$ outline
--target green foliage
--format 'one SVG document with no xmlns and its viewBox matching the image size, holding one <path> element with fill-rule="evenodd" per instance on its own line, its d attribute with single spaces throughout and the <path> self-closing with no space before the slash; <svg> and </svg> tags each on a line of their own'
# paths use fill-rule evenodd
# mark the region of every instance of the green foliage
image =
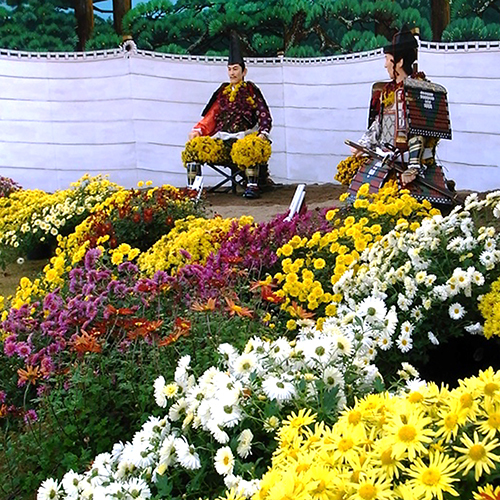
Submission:
<svg viewBox="0 0 500 500">
<path fill-rule="evenodd" d="M 70 469 L 83 472 L 96 454 L 111 450 L 115 442 L 129 440 L 150 415 L 163 415 L 164 411 L 156 405 L 153 395 L 153 382 L 160 374 L 172 380 L 179 356 L 191 354 L 194 375 L 199 376 L 207 369 L 217 364 L 219 357 L 216 348 L 221 343 L 230 342 L 240 350 L 253 335 L 262 335 L 262 326 L 252 320 L 213 313 L 193 316 L 190 334 L 165 347 L 159 347 L 140 338 L 131 343 L 126 342 L 118 349 L 123 338 L 110 336 L 101 353 L 87 353 L 67 365 L 71 372 L 51 380 L 52 388 L 37 399 L 38 421 L 27 426 L 20 418 L 10 416 L 0 422 L 0 473 L 3 479 L 0 488 L 0 498 L 29 498 L 43 480 L 51 476 L 60 478 Z M 7 381 L 7 372 L 2 373 L 3 387 L 16 385 L 15 371 Z"/>
<path fill-rule="evenodd" d="M 272 1 L 218 0 L 214 1 L 202 0 L 152 0 L 138 5 L 127 13 L 123 20 L 124 32 L 132 35 L 139 48 L 166 53 L 209 55 L 227 55 L 229 33 L 233 30 L 237 31 L 242 39 L 243 51 L 248 56 L 276 56 L 279 51 L 291 57 L 305 57 L 322 56 L 375 49 L 386 44 L 396 30 L 405 25 L 419 28 L 422 41 L 433 39 L 431 20 L 434 15 L 430 0 L 276 0 Z M 77 46 L 76 24 L 70 0 L 8 0 L 11 9 L 0 6 L 0 46 L 13 49 L 37 51 L 71 51 Z M 500 25 L 497 21 L 500 0 L 450 0 L 451 23 L 443 35 L 443 41 L 490 40 L 499 38 Z M 92 37 L 87 44 L 87 51 L 118 47 L 121 38 L 113 32 L 112 23 L 95 16 L 95 25 Z"/>
<path fill-rule="evenodd" d="M 484 21 L 478 17 L 466 19 L 458 19 L 450 23 L 443 33 L 443 41 L 447 42 L 460 41 L 475 40 L 479 41 L 484 40 L 498 40 L 500 32 L 500 24 L 496 23 L 485 25 Z"/>
<path fill-rule="evenodd" d="M 54 52 L 75 50 L 78 39 L 76 33 L 76 21 L 73 10 L 68 10 L 68 3 L 56 0 L 26 0 L 17 2 L 10 2 L 18 5 L 11 9 L 0 6 L 0 47 L 15 50 L 24 50 L 36 52 L 41 51 L 47 51 Z M 110 22 L 96 16 L 93 36 L 87 46 L 88 50 L 106 49 L 118 47 L 121 39 L 116 35 Z"/>
</svg>

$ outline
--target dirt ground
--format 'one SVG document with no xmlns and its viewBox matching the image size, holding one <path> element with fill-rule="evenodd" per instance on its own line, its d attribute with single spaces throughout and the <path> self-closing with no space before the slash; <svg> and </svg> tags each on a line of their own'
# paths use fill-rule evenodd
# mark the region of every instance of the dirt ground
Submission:
<svg viewBox="0 0 500 500">
<path fill-rule="evenodd" d="M 239 217 L 243 215 L 251 215 L 256 222 L 268 221 L 278 214 L 287 213 L 297 187 L 296 183 L 292 185 L 278 185 L 263 193 L 260 199 L 245 199 L 239 190 L 237 194 L 227 193 L 206 193 L 206 204 L 209 214 L 217 214 L 225 218 L 230 217 Z M 339 206 L 339 196 L 346 191 L 346 186 L 328 183 L 326 184 L 314 184 L 306 185 L 305 192 L 305 202 L 308 209 L 314 209 L 331 208 Z"/>
</svg>

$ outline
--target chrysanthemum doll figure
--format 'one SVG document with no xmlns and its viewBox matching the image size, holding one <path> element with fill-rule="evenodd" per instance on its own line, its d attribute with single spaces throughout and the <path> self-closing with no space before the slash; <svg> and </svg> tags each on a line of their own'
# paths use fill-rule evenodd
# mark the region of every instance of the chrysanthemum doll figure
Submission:
<svg viewBox="0 0 500 500">
<path fill-rule="evenodd" d="M 373 85 L 369 116 L 369 128 L 358 143 L 371 150 L 398 151 L 396 169 L 391 169 L 391 165 L 375 160 L 363 164 L 354 176 L 349 187 L 349 193 L 354 197 L 362 184 L 369 183 L 371 192 L 376 192 L 388 179 L 396 179 L 400 188 L 408 189 L 411 195 L 421 201 L 426 200 L 439 205 L 449 205 L 454 195 L 449 188 L 452 182 L 445 179 L 442 168 L 436 161 L 436 147 L 440 138 L 451 139 L 451 126 L 449 118 L 446 89 L 442 86 L 428 81 L 423 72 L 417 72 L 415 62 L 417 58 L 418 41 L 409 29 L 405 28 L 394 35 L 392 43 L 384 48 L 385 58 L 385 68 L 391 78 L 391 82 L 377 82 Z M 353 149 L 353 155 L 361 154 L 359 150 Z"/>
<path fill-rule="evenodd" d="M 189 140 L 201 136 L 208 136 L 218 139 L 222 139 L 229 149 L 239 140 L 252 133 L 256 133 L 259 138 L 268 140 L 272 125 L 272 119 L 270 111 L 262 92 L 254 83 L 245 81 L 247 70 L 240 49 L 238 36 L 233 33 L 231 37 L 230 52 L 227 66 L 229 81 L 222 84 L 214 93 L 202 113 L 202 118 L 193 128 L 188 136 Z M 248 198 L 259 198 L 259 184 L 267 182 L 267 165 L 253 165 L 244 167 L 247 183 L 244 196 Z M 199 167 L 194 167 L 197 171 L 191 173 L 188 166 L 188 186 L 199 171 Z"/>
</svg>

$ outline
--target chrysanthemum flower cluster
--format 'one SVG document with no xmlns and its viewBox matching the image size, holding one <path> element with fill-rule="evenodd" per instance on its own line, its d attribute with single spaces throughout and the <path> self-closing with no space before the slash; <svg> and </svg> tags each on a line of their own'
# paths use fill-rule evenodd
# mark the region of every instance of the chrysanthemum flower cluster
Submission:
<svg viewBox="0 0 500 500">
<path fill-rule="evenodd" d="M 306 405 L 320 411 L 327 421 L 333 422 L 348 397 L 354 402 L 353 393 L 360 395 L 372 389 L 374 380 L 378 375 L 375 367 L 366 362 L 366 350 L 363 341 L 337 331 L 326 333 L 307 326 L 293 343 L 281 338 L 271 342 L 256 338 L 250 340 L 241 354 L 231 344 L 223 344 L 218 347 L 223 368 L 210 367 L 196 380 L 190 366 L 191 356 L 184 356 L 179 361 L 173 381 L 167 383 L 162 375 L 154 383 L 154 393 L 157 404 L 162 408 L 168 408 L 168 415 L 162 418 L 150 418 L 129 443 L 115 445 L 112 452 L 99 455 L 88 472 L 80 475 L 70 472 L 62 479 L 62 488 L 52 480 L 46 481 L 40 491 L 57 488 L 61 498 L 83 498 L 87 495 L 117 497 L 128 493 L 132 485 L 142 488 L 143 498 L 148 498 L 165 478 L 171 483 L 172 495 L 187 491 L 186 478 L 195 476 L 198 471 L 205 471 L 208 493 L 221 492 L 225 487 L 239 489 L 247 498 L 259 489 L 258 477 L 266 470 L 267 463 L 262 461 L 273 449 L 274 433 L 283 418 L 293 409 L 307 421 L 310 413 L 299 409 Z"/>
<path fill-rule="evenodd" d="M 331 289 L 341 278 L 349 268 L 355 268 L 362 252 L 376 244 L 394 225 L 396 221 L 405 222 L 413 228 L 418 227 L 422 219 L 434 213 L 429 204 L 425 203 L 421 204 L 407 194 L 398 195 L 394 186 L 386 186 L 376 195 L 368 194 L 367 185 L 361 188 L 350 215 L 341 219 L 337 210 L 331 210 L 326 215 L 327 220 L 332 221 L 331 227 L 323 233 L 318 231 L 309 238 L 295 236 L 278 250 L 277 254 L 281 257 L 282 271 L 274 276 L 281 288 L 278 293 L 286 300 L 281 307 L 291 315 L 290 327 L 294 327 L 293 319 L 302 317 L 297 305 L 314 314 L 317 318 L 334 315 L 342 295 Z"/>
<path fill-rule="evenodd" d="M 490 338 L 495 335 L 500 337 L 500 279 L 498 279 L 491 285 L 491 290 L 480 299 L 479 305 L 479 309 L 485 319 L 483 332 L 486 338 Z"/>
<path fill-rule="evenodd" d="M 500 217 L 500 193 L 496 191 L 480 202 L 474 196 L 467 199 L 464 208 L 458 207 L 446 217 L 437 216 L 423 220 L 420 227 L 415 228 L 403 221 L 377 243 L 363 252 L 356 266 L 352 266 L 333 286 L 333 292 L 343 297 L 338 306 L 338 315 L 349 314 L 355 305 L 370 299 L 378 307 L 388 310 L 394 308 L 397 318 L 392 332 L 387 332 L 383 348 L 387 349 L 395 343 L 402 352 L 407 352 L 413 347 L 419 348 L 431 344 L 437 344 L 454 335 L 482 333 L 483 329 L 478 307 L 478 298 L 488 290 L 488 284 L 496 280 L 500 273 L 499 237 L 494 224 L 478 227 L 473 220 L 490 211 L 496 218 Z"/>
<path fill-rule="evenodd" d="M 344 185 L 349 185 L 352 179 L 358 171 L 361 166 L 365 165 L 370 159 L 366 156 L 358 155 L 356 156 L 350 156 L 340 161 L 337 167 L 337 171 L 334 177 L 337 181 Z"/>
<path fill-rule="evenodd" d="M 268 140 L 260 137 L 256 133 L 252 133 L 237 141 L 236 141 L 231 150 L 231 158 L 234 164 L 238 166 L 241 169 L 267 164 L 271 155 L 271 145 Z"/>
<path fill-rule="evenodd" d="M 500 462 L 500 443 L 498 437 L 500 425 L 500 373 L 489 369 L 474 377 L 460 381 L 458 387 L 452 390 L 429 383 L 414 384 L 406 393 L 395 396 L 387 393 L 367 396 L 350 409 L 345 410 L 337 423 L 330 428 L 319 422 L 312 428 L 313 419 L 288 421 L 278 432 L 280 446 L 274 454 L 272 468 L 262 479 L 259 492 L 252 498 L 256 500 L 276 500 L 284 497 L 306 499 L 329 498 L 364 500 L 425 500 L 449 498 L 472 498 L 472 492 L 481 486 L 485 492 L 493 490 L 487 483 L 494 484 Z M 489 498 L 478 494 L 475 498 Z"/>
<path fill-rule="evenodd" d="M 226 236 L 234 225 L 243 226 L 253 224 L 253 217 L 243 216 L 239 219 L 225 219 L 218 217 L 213 219 L 197 218 L 193 216 L 189 216 L 184 219 L 176 221 L 175 226 L 168 234 L 163 237 L 148 251 L 139 256 L 139 267 L 148 275 L 152 275 L 159 270 L 173 272 L 188 264 L 204 264 L 209 255 L 220 247 Z"/>
<path fill-rule="evenodd" d="M 57 191 L 51 194 L 38 190 L 19 190 L 13 193 L 8 197 L 0 199 L 0 244 L 18 249 L 18 251 L 28 252 L 36 243 L 55 239 L 62 230 L 68 233 L 89 214 L 92 209 L 108 197 L 118 187 L 107 179 L 100 176 L 92 177 L 85 175 L 78 181 L 73 183 L 69 189 Z"/>
<path fill-rule="evenodd" d="M 184 166 L 193 162 L 203 164 L 219 164 L 227 162 L 229 158 L 228 152 L 222 140 L 213 138 L 209 136 L 200 136 L 192 139 L 187 142 L 181 156 Z"/>
</svg>

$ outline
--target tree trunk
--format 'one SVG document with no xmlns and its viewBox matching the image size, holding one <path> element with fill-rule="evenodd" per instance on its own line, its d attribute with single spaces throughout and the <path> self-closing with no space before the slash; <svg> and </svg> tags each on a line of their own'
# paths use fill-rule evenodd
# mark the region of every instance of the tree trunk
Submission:
<svg viewBox="0 0 500 500">
<path fill-rule="evenodd" d="M 77 22 L 77 30 L 78 40 L 77 51 L 85 51 L 85 46 L 92 33 L 94 25 L 93 6 L 93 0 L 75 0 L 74 4 L 75 8 L 75 15 Z"/>
<path fill-rule="evenodd" d="M 431 21 L 432 35 L 433 41 L 441 41 L 443 31 L 446 28 L 450 21 L 450 0 L 431 0 Z"/>
<path fill-rule="evenodd" d="M 113 18 L 114 28 L 117 34 L 123 35 L 123 29 L 122 24 L 123 18 L 127 12 L 131 9 L 131 0 L 113 0 Z"/>
</svg>

